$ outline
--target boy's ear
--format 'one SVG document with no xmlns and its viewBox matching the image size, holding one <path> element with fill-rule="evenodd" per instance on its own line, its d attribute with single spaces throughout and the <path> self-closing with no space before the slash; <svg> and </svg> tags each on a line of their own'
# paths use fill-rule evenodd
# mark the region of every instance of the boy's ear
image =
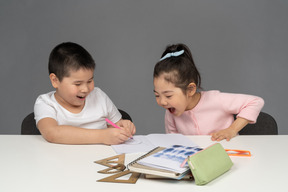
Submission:
<svg viewBox="0 0 288 192">
<path fill-rule="evenodd" d="M 52 72 L 49 76 L 50 80 L 52 85 L 55 89 L 58 88 L 58 85 L 60 82 L 56 75 L 53 73 Z"/>
<path fill-rule="evenodd" d="M 192 96 L 196 93 L 197 89 L 197 87 L 195 83 L 191 82 L 187 87 L 187 94 L 188 96 Z"/>
</svg>

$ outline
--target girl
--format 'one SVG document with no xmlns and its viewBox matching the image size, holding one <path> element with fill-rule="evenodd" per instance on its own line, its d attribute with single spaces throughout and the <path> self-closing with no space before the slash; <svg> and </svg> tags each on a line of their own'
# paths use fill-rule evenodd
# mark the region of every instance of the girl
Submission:
<svg viewBox="0 0 288 192">
<path fill-rule="evenodd" d="M 180 133 L 186 135 L 211 135 L 212 141 L 219 141 L 225 139 L 228 141 L 237 135 L 239 131 L 249 123 L 255 123 L 258 116 L 264 104 L 264 100 L 262 98 L 250 95 L 223 93 L 219 91 L 198 91 L 201 87 L 201 77 L 194 63 L 191 52 L 187 46 L 183 44 L 175 44 L 167 47 L 160 60 L 155 66 L 154 71 L 154 91 L 157 103 L 162 107 L 166 109 L 165 118 L 165 125 L 166 133 Z M 234 122 L 234 114 L 237 114 L 236 119 Z"/>
</svg>

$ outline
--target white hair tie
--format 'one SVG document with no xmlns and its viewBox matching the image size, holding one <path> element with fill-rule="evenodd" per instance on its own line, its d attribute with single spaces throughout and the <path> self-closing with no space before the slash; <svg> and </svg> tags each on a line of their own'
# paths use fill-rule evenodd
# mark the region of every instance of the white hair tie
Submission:
<svg viewBox="0 0 288 192">
<path fill-rule="evenodd" d="M 176 57 L 182 55 L 184 52 L 184 50 L 179 50 L 181 51 L 168 53 L 159 60 L 161 61 L 167 58 L 172 57 Z"/>
</svg>

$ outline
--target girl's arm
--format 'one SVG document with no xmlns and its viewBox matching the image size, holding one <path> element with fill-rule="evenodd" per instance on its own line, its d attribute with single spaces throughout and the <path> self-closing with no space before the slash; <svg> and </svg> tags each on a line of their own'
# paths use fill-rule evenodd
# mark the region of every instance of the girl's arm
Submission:
<svg viewBox="0 0 288 192">
<path fill-rule="evenodd" d="M 255 96 L 251 95 L 239 94 L 223 93 L 219 93 L 219 99 L 221 104 L 224 111 L 231 114 L 237 114 L 237 118 L 228 128 L 215 132 L 210 135 L 212 135 L 211 139 L 214 141 L 219 141 L 225 139 L 228 141 L 232 138 L 236 136 L 240 130 L 244 128 L 248 123 L 255 123 L 260 112 L 264 105 L 264 101 L 262 98 Z"/>
<path fill-rule="evenodd" d="M 239 117 L 227 128 L 211 134 L 212 137 L 210 138 L 214 141 L 220 141 L 224 139 L 227 139 L 225 140 L 229 141 L 238 134 L 238 132 L 246 126 L 249 122 L 248 120 L 240 117 Z"/>
<path fill-rule="evenodd" d="M 222 109 L 228 113 L 233 114 L 237 114 L 237 118 L 240 117 L 249 120 L 250 123 L 255 123 L 260 112 L 264 105 L 264 100 L 260 97 L 252 95 L 242 94 L 221 93 L 219 93 L 219 100 L 222 106 Z"/>
</svg>

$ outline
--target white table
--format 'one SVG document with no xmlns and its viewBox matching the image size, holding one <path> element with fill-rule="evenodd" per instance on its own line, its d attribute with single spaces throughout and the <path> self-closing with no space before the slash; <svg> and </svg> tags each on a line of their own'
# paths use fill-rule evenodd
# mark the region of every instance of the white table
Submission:
<svg viewBox="0 0 288 192">
<path fill-rule="evenodd" d="M 268 136 L 238 136 L 229 142 L 223 141 L 221 143 L 225 148 L 250 150 L 252 153 L 252 157 L 231 157 L 234 164 L 231 170 L 215 180 L 204 186 L 196 186 L 194 181 L 152 180 L 145 179 L 141 177 L 136 184 L 103 183 L 95 181 L 110 175 L 99 174 L 97 171 L 107 168 L 92 161 L 103 159 L 116 154 L 110 146 L 98 145 L 70 145 L 52 144 L 47 142 L 40 136 L 8 135 L 0 135 L 0 192 L 7 192 L 25 191 L 34 192 L 66 192 L 88 192 L 103 191 L 126 192 L 157 191 L 158 189 L 164 192 L 203 191 L 219 191 L 223 192 L 252 191 L 266 192 L 277 191 L 287 191 L 288 175 L 288 157 L 287 153 L 288 141 L 288 135 Z M 206 147 L 214 143 L 211 141 L 209 136 L 189 136 L 195 143 L 202 147 Z M 134 159 L 140 154 L 126 154 L 125 165 Z"/>
</svg>

